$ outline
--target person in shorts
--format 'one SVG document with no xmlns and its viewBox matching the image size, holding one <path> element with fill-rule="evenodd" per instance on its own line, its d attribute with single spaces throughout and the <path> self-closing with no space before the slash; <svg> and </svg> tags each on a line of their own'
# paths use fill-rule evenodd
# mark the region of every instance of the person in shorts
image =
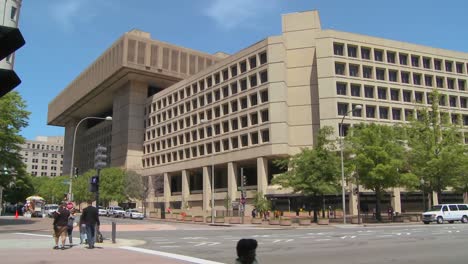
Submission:
<svg viewBox="0 0 468 264">
<path fill-rule="evenodd" d="M 53 234 L 55 242 L 55 245 L 53 249 L 64 249 L 65 244 L 67 235 L 67 231 L 68 227 L 67 226 L 70 213 L 66 208 L 66 203 L 62 203 L 58 209 L 54 214 L 53 229 Z M 61 242 L 60 246 L 59 244 L 59 238 Z"/>
</svg>

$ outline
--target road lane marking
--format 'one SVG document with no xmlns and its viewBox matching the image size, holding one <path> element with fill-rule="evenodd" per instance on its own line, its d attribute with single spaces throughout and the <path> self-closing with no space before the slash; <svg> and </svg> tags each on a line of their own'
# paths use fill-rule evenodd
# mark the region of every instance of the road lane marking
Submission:
<svg viewBox="0 0 468 264">
<path fill-rule="evenodd" d="M 185 261 L 197 264 L 224 264 L 224 263 L 207 260 L 202 259 L 183 255 L 165 252 L 146 249 L 134 247 L 126 246 L 120 247 L 122 249 L 144 253 L 154 255 L 162 256 L 166 257 Z"/>
<path fill-rule="evenodd" d="M 25 233 L 15 233 L 13 234 L 24 235 L 32 236 L 43 237 L 52 237 L 52 235 L 43 235 L 39 234 Z"/>
</svg>

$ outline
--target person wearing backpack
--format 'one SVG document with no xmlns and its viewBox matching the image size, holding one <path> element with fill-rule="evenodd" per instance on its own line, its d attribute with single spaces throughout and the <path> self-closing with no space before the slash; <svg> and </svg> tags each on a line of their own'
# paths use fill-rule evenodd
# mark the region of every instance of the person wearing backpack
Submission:
<svg viewBox="0 0 468 264">
<path fill-rule="evenodd" d="M 84 209 L 79 222 L 87 224 L 86 225 L 86 231 L 88 242 L 88 248 L 93 250 L 95 241 L 96 233 L 96 224 L 99 229 L 100 224 L 98 212 L 98 210 L 96 207 L 92 206 L 92 201 L 88 201 L 88 205 L 89 206 Z"/>
<path fill-rule="evenodd" d="M 69 218 L 68 219 L 67 228 L 67 232 L 69 240 L 70 247 L 74 246 L 73 245 L 72 238 L 72 234 L 74 226 L 75 216 L 75 212 L 74 208 L 73 208 L 69 210 L 70 214 Z"/>
</svg>

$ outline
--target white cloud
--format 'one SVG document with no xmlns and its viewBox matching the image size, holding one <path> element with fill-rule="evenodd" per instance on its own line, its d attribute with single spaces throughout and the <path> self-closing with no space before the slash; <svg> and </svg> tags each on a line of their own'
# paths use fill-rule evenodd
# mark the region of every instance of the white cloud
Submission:
<svg viewBox="0 0 468 264">
<path fill-rule="evenodd" d="M 213 19 L 219 26 L 225 29 L 231 29 L 242 25 L 246 23 L 250 22 L 261 15 L 267 11 L 272 9 L 276 5 L 276 1 L 272 0 L 212 0 L 211 5 L 206 9 L 204 13 L 209 17 Z"/>
<path fill-rule="evenodd" d="M 96 15 L 95 11 L 88 10 L 90 6 L 90 1 L 88 0 L 60 0 L 51 2 L 50 10 L 51 16 L 55 21 L 59 27 L 66 31 L 73 31 L 78 24 L 91 21 Z M 96 5 L 91 5 L 92 6 Z"/>
</svg>

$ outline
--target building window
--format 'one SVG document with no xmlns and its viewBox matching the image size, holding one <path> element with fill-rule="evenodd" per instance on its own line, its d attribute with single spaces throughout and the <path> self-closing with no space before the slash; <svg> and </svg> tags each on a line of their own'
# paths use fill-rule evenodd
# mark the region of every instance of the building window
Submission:
<svg viewBox="0 0 468 264">
<path fill-rule="evenodd" d="M 238 119 L 236 118 L 234 119 L 232 119 L 231 122 L 231 126 L 233 131 L 237 130 L 238 128 Z"/>
<path fill-rule="evenodd" d="M 458 79 L 458 89 L 463 91 L 466 90 L 466 80 Z"/>
<path fill-rule="evenodd" d="M 394 109 L 396 108 L 392 109 L 392 119 L 395 120 L 401 120 L 401 109 Z"/>
<path fill-rule="evenodd" d="M 253 75 L 252 75 L 249 77 L 250 81 L 250 87 L 254 87 L 257 86 L 257 75 L 255 74 Z"/>
<path fill-rule="evenodd" d="M 260 83 L 262 84 L 268 82 L 268 73 L 267 71 L 263 71 L 259 73 L 260 77 Z"/>
<path fill-rule="evenodd" d="M 411 102 L 411 94 L 412 92 L 407 90 L 403 90 L 403 101 L 406 102 Z"/>
<path fill-rule="evenodd" d="M 347 93 L 346 94 L 347 87 L 347 83 L 342 83 L 338 82 L 337 81 L 336 86 L 337 95 L 346 95 Z"/>
<path fill-rule="evenodd" d="M 431 58 L 425 57 L 423 57 L 423 67 L 426 69 L 431 69 Z"/>
<path fill-rule="evenodd" d="M 442 61 L 438 59 L 434 59 L 434 69 L 437 70 L 442 70 Z"/>
<path fill-rule="evenodd" d="M 233 77 L 237 76 L 238 72 L 237 71 L 237 65 L 234 65 L 230 68 L 231 72 L 231 76 Z"/>
<path fill-rule="evenodd" d="M 240 83 L 240 87 L 241 91 L 243 91 L 247 90 L 247 79 L 243 78 L 245 79 L 243 79 L 239 81 Z"/>
<path fill-rule="evenodd" d="M 357 46 L 349 45 L 348 46 L 348 57 L 352 57 L 357 58 Z"/>
<path fill-rule="evenodd" d="M 405 119 L 406 121 L 410 121 L 413 120 L 414 116 L 414 111 L 410 109 L 405 109 Z"/>
<path fill-rule="evenodd" d="M 368 79 L 372 78 L 372 67 L 367 66 L 363 66 L 363 76 L 364 78 L 368 78 Z"/>
<path fill-rule="evenodd" d="M 232 149 L 237 149 L 239 146 L 238 138 L 236 137 L 232 137 L 231 139 L 231 143 Z"/>
<path fill-rule="evenodd" d="M 457 107 L 457 100 L 456 96 L 451 96 L 450 95 L 449 100 L 450 107 Z"/>
<path fill-rule="evenodd" d="M 404 83 L 409 84 L 410 73 L 408 72 L 401 72 L 401 82 Z"/>
<path fill-rule="evenodd" d="M 386 119 L 390 118 L 388 116 L 388 110 L 390 110 L 386 107 L 379 107 L 379 115 L 380 119 Z"/>
<path fill-rule="evenodd" d="M 244 147 L 248 146 L 248 135 L 245 134 L 240 136 L 241 138 L 241 143 L 242 147 Z"/>
<path fill-rule="evenodd" d="M 246 128 L 248 125 L 248 120 L 247 116 L 242 116 L 240 117 L 241 123 L 241 128 Z"/>
<path fill-rule="evenodd" d="M 10 19 L 12 20 L 16 20 L 17 10 L 17 8 L 13 6 L 11 8 Z"/>
<path fill-rule="evenodd" d="M 393 82 L 397 82 L 397 71 L 395 70 L 389 70 L 389 81 Z"/>
<path fill-rule="evenodd" d="M 447 104 L 447 99 L 446 95 L 440 95 L 439 101 L 439 105 L 442 106 L 446 106 Z"/>
<path fill-rule="evenodd" d="M 258 132 L 254 132 L 250 133 L 251 140 L 251 144 L 253 145 L 257 145 L 259 142 Z"/>
<path fill-rule="evenodd" d="M 248 103 L 247 98 L 245 95 L 244 97 L 240 98 L 241 109 L 244 109 L 248 107 Z"/>
<path fill-rule="evenodd" d="M 381 50 L 375 49 L 374 52 L 374 57 L 375 61 L 379 61 L 382 62 L 383 60 L 383 51 Z"/>
<path fill-rule="evenodd" d="M 374 98 L 374 87 L 372 86 L 364 86 L 365 97 L 368 98 Z"/>
<path fill-rule="evenodd" d="M 407 54 L 399 53 L 399 61 L 401 65 L 408 65 L 408 56 Z"/>
<path fill-rule="evenodd" d="M 349 75 L 355 77 L 359 77 L 359 65 L 350 64 L 349 67 Z"/>
<path fill-rule="evenodd" d="M 229 90 L 228 86 L 224 86 L 222 89 L 223 98 L 225 98 L 229 96 Z"/>
<path fill-rule="evenodd" d="M 378 87 L 378 99 L 386 100 L 387 98 L 387 88 L 383 87 Z"/>
<path fill-rule="evenodd" d="M 352 109 L 355 109 L 352 111 L 352 115 L 355 117 L 362 117 L 362 109 L 356 109 L 357 105 L 358 104 L 352 104 Z"/>
<path fill-rule="evenodd" d="M 361 86 L 357 84 L 351 84 L 351 96 L 360 97 L 361 95 Z"/>
<path fill-rule="evenodd" d="M 375 118 L 375 106 L 366 106 L 366 117 L 369 118 Z"/>
<path fill-rule="evenodd" d="M 463 73 L 463 66 L 464 64 L 462 63 L 458 63 L 457 61 L 456 65 L 456 69 L 457 73 Z"/>
<path fill-rule="evenodd" d="M 262 123 L 268 122 L 269 120 L 269 114 L 268 109 L 264 109 L 266 110 L 262 110 L 261 113 L 260 111 Z"/>
<path fill-rule="evenodd" d="M 414 93 L 415 99 L 415 101 L 418 103 L 423 103 L 423 93 L 421 92 L 416 92 Z"/>
<path fill-rule="evenodd" d="M 399 101 L 399 90 L 397 89 L 392 89 L 390 90 L 391 100 L 394 101 Z"/>
<path fill-rule="evenodd" d="M 390 63 L 396 63 L 396 54 L 395 52 L 387 51 L 387 62 Z"/>
<path fill-rule="evenodd" d="M 257 67 L 257 60 L 256 56 L 253 56 L 249 58 L 249 63 L 250 69 L 253 69 Z"/>
<path fill-rule="evenodd" d="M 428 93 L 426 95 L 426 100 L 427 104 L 432 104 L 433 100 L 432 101 L 433 97 L 432 94 Z"/>
<path fill-rule="evenodd" d="M 233 112 L 237 112 L 238 110 L 238 103 L 236 99 L 232 101 L 231 102 L 231 111 Z"/>
<path fill-rule="evenodd" d="M 256 112 L 252 113 L 251 112 L 250 117 L 251 125 L 257 125 L 258 123 L 258 113 Z"/>
<path fill-rule="evenodd" d="M 335 43 L 333 44 L 334 48 L 334 54 L 336 55 L 343 56 L 344 54 L 344 44 L 339 43 Z"/>
<path fill-rule="evenodd" d="M 377 68 L 376 71 L 376 79 L 379 80 L 385 80 L 385 69 L 379 68 Z"/>
<path fill-rule="evenodd" d="M 412 55 L 411 58 L 411 63 L 413 67 L 419 67 L 420 63 L 419 64 L 420 57 L 415 55 Z"/>
<path fill-rule="evenodd" d="M 432 87 L 433 85 L 433 76 L 429 75 L 424 75 L 425 82 L 425 86 L 427 86 Z"/>
<path fill-rule="evenodd" d="M 230 84 L 231 92 L 232 95 L 234 95 L 238 93 L 238 87 L 237 82 L 234 82 Z"/>
<path fill-rule="evenodd" d="M 263 90 L 260 92 L 261 102 L 262 103 L 268 102 L 268 90 L 266 89 L 264 90 Z"/>
<path fill-rule="evenodd" d="M 346 115 L 346 114 L 348 111 L 348 104 L 346 103 L 338 103 L 337 108 L 338 106 L 338 115 L 342 116 Z"/>
<path fill-rule="evenodd" d="M 419 74 L 413 73 L 413 84 L 416 85 L 421 85 L 421 75 Z"/>
<path fill-rule="evenodd" d="M 370 52 L 371 52 L 370 48 L 362 47 L 361 48 L 361 58 L 363 59 L 370 60 Z"/>
<path fill-rule="evenodd" d="M 453 62 L 451 61 L 445 61 L 445 68 L 447 72 L 452 72 L 453 70 Z"/>
<path fill-rule="evenodd" d="M 257 93 L 254 93 L 250 95 L 250 106 L 256 106 L 258 104 L 258 100 Z"/>
<path fill-rule="evenodd" d="M 261 65 L 265 64 L 266 62 L 267 64 L 267 53 L 265 52 L 263 52 L 259 54 L 260 62 Z"/>
<path fill-rule="evenodd" d="M 465 97 L 460 97 L 460 107 L 463 108 L 467 108 L 467 98 Z"/>
<path fill-rule="evenodd" d="M 342 63 L 335 62 L 335 74 L 340 75 L 345 75 L 345 65 L 346 64 Z"/>
<path fill-rule="evenodd" d="M 450 78 L 447 78 L 447 88 L 450 89 L 454 89 L 455 84 L 455 80 Z"/>
<path fill-rule="evenodd" d="M 444 77 L 436 77 L 436 86 L 439 88 L 444 88 Z"/>
<path fill-rule="evenodd" d="M 263 143 L 268 142 L 270 141 L 269 136 L 269 130 L 262 130 L 261 133 L 262 141 Z"/>
<path fill-rule="evenodd" d="M 242 60 L 239 64 L 241 74 L 242 73 L 243 73 L 247 71 L 247 63 L 245 60 L 243 62 Z"/>
</svg>

